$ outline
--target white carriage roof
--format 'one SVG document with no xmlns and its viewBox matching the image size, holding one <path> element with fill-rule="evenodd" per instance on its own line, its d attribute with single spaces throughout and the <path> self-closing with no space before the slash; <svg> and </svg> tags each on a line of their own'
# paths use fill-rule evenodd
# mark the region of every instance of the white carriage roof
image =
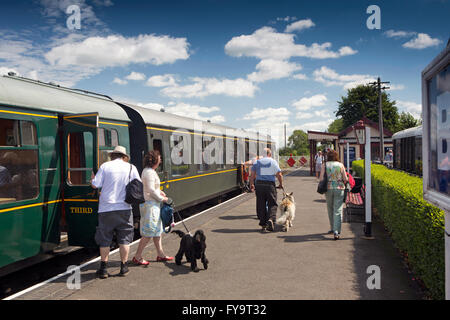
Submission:
<svg viewBox="0 0 450 320">
<path fill-rule="evenodd" d="M 81 91 L 77 93 L 76 89 L 66 88 L 29 79 L 13 76 L 2 76 L 0 79 L 0 104 L 46 111 L 60 112 L 66 114 L 80 114 L 98 112 L 100 118 L 130 122 L 130 120 L 124 109 L 117 104 L 118 102 L 109 99 L 104 96 L 98 95 L 93 93 L 89 94 Z M 267 134 L 259 134 L 255 132 L 243 130 L 194 119 L 173 114 L 149 109 L 137 106 L 124 102 L 120 103 L 133 109 L 140 114 L 148 126 L 159 126 L 168 127 L 174 129 L 182 129 L 194 131 L 200 131 L 212 134 L 225 135 L 248 138 L 252 140 L 267 139 Z"/>
<path fill-rule="evenodd" d="M 422 135 L 422 126 L 418 126 L 418 127 L 409 128 L 398 132 L 393 135 L 392 138 L 393 140 L 398 139 L 410 137 L 419 136 L 421 137 Z"/>
<path fill-rule="evenodd" d="M 258 140 L 258 133 L 216 124 L 205 121 L 195 119 L 181 116 L 169 113 L 146 108 L 137 106 L 124 102 L 120 102 L 120 103 L 133 109 L 141 115 L 147 126 L 168 127 L 175 130 L 179 129 L 182 130 L 188 130 L 196 132 L 203 132 L 211 134 L 226 135 L 236 137 L 245 137 L 254 140 Z M 267 135 L 262 133 L 259 137 L 266 141 Z"/>
<path fill-rule="evenodd" d="M 73 90 L 24 78 L 4 76 L 0 78 L 0 104 L 21 107 L 25 107 L 40 110 L 50 111 L 73 114 L 80 114 L 98 112 L 100 117 L 106 119 L 125 121 L 130 122 L 126 113 L 119 105 L 108 99 L 77 92 Z"/>
</svg>

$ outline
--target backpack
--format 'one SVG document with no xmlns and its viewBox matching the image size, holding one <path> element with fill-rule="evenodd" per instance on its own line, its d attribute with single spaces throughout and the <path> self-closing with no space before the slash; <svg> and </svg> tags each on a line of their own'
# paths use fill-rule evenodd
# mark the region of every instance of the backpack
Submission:
<svg viewBox="0 0 450 320">
<path fill-rule="evenodd" d="M 132 205 L 138 205 L 145 202 L 143 191 L 143 186 L 142 182 L 137 179 L 133 179 L 133 181 L 130 181 L 132 167 L 131 163 L 130 165 L 129 182 L 126 187 L 126 193 L 125 202 Z"/>
<path fill-rule="evenodd" d="M 163 203 L 162 207 L 160 210 L 160 215 L 162 220 L 163 228 L 165 233 L 169 233 L 171 230 L 174 223 L 174 210 L 171 204 L 165 203 Z M 165 229 L 168 227 L 168 230 Z"/>
</svg>

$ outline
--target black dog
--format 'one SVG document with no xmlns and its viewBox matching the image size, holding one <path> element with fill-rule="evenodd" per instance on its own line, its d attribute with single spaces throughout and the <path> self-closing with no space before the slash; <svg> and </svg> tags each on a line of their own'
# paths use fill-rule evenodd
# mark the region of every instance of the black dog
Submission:
<svg viewBox="0 0 450 320">
<path fill-rule="evenodd" d="M 191 269 L 195 272 L 199 272 L 197 265 L 196 259 L 200 259 L 203 264 L 205 271 L 208 267 L 208 261 L 205 255 L 206 245 L 206 237 L 201 229 L 196 232 L 193 237 L 190 235 L 178 230 L 174 230 L 171 232 L 178 234 L 182 238 L 180 242 L 180 247 L 178 252 L 175 257 L 175 261 L 177 265 L 181 265 L 181 261 L 184 253 L 185 254 L 187 261 L 191 263 Z"/>
</svg>

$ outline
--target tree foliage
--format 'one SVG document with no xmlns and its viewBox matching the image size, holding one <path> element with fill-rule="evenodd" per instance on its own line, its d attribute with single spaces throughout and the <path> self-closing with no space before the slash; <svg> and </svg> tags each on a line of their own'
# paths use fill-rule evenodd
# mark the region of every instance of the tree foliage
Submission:
<svg viewBox="0 0 450 320">
<path fill-rule="evenodd" d="M 342 100 L 338 102 L 339 106 L 335 116 L 343 118 L 343 127 L 345 128 L 352 125 L 362 118 L 363 116 L 377 123 L 379 118 L 378 107 L 378 94 L 376 86 L 366 85 L 361 85 L 348 90 L 346 97 L 341 97 Z M 382 94 L 383 126 L 392 132 L 396 132 L 398 127 L 399 118 L 398 111 L 394 101 L 389 101 L 389 95 L 382 91 Z"/>
<path fill-rule="evenodd" d="M 397 131 L 399 131 L 418 126 L 422 124 L 422 123 L 421 119 L 417 119 L 412 116 L 409 112 L 402 112 L 399 117 L 399 122 L 398 126 Z"/>
<path fill-rule="evenodd" d="M 327 132 L 332 133 L 339 133 L 347 127 L 344 126 L 344 122 L 342 118 L 341 118 L 334 120 L 328 127 Z"/>
<path fill-rule="evenodd" d="M 301 130 L 295 130 L 292 134 L 288 139 L 288 144 L 286 148 L 280 148 L 279 150 L 279 154 L 289 156 L 291 153 L 293 156 L 302 155 L 308 155 L 309 153 L 309 145 L 307 133 Z"/>
</svg>

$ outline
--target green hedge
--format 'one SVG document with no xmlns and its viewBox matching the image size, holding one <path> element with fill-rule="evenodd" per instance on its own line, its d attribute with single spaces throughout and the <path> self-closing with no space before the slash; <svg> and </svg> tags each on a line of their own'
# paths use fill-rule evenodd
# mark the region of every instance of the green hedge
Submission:
<svg viewBox="0 0 450 320">
<path fill-rule="evenodd" d="M 371 164 L 372 186 L 372 202 L 378 213 L 391 234 L 392 238 L 400 250 L 407 254 L 409 263 L 414 272 L 423 282 L 434 299 L 445 299 L 445 244 L 444 240 L 445 224 L 445 216 L 443 211 L 423 200 L 423 192 L 422 179 L 400 171 L 389 169 L 382 165 Z M 364 160 L 352 162 L 352 168 L 359 177 L 364 177 Z"/>
</svg>

